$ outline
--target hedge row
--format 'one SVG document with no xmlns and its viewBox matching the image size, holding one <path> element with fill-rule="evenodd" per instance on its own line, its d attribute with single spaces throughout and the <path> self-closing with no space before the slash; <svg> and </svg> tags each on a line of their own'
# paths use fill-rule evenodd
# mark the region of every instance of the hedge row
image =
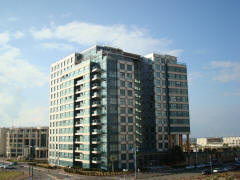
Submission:
<svg viewBox="0 0 240 180">
<path fill-rule="evenodd" d="M 107 176 L 122 175 L 129 174 L 132 172 L 124 172 L 120 171 L 116 172 L 112 172 L 98 171 L 90 171 L 78 169 L 70 168 L 64 168 L 64 170 L 65 172 L 77 174 L 91 176 Z"/>
</svg>

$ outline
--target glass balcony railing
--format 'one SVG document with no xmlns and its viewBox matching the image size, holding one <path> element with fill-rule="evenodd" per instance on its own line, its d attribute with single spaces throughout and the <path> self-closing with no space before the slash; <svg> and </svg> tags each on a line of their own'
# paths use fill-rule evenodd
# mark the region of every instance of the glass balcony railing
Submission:
<svg viewBox="0 0 240 180">
<path fill-rule="evenodd" d="M 101 97 L 100 93 L 94 93 L 92 96 L 92 98 L 97 98 Z"/>
<path fill-rule="evenodd" d="M 101 134 L 103 132 L 99 129 L 93 129 L 92 132 L 92 134 Z"/>
<path fill-rule="evenodd" d="M 92 163 L 101 163 L 101 158 L 97 157 L 93 157 L 92 159 Z"/>
<path fill-rule="evenodd" d="M 92 81 L 99 80 L 101 80 L 101 76 L 99 75 L 95 75 L 92 77 Z"/>
<path fill-rule="evenodd" d="M 95 84 L 92 84 L 92 89 L 100 89 L 101 87 L 101 85 L 97 83 L 93 83 Z"/>
<path fill-rule="evenodd" d="M 97 107 L 101 106 L 101 102 L 99 101 L 95 101 L 92 103 L 92 107 Z"/>
<path fill-rule="evenodd" d="M 93 74 L 95 72 L 101 72 L 101 69 L 99 67 L 95 66 L 93 68 L 92 66 L 92 70 Z"/>
<path fill-rule="evenodd" d="M 92 116 L 98 116 L 102 115 L 102 111 L 98 110 L 100 111 L 94 111 L 92 114 Z"/>
</svg>

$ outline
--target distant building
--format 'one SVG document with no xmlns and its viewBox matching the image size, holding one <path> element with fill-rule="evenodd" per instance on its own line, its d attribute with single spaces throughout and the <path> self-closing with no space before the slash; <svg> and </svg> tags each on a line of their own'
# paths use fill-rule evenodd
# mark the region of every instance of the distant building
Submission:
<svg viewBox="0 0 240 180">
<path fill-rule="evenodd" d="M 0 156 L 2 157 L 6 155 L 6 133 L 8 130 L 8 128 L 0 128 Z"/>
<path fill-rule="evenodd" d="M 240 137 L 223 137 L 223 144 L 229 147 L 235 147 L 240 146 Z"/>
<path fill-rule="evenodd" d="M 223 145 L 223 139 L 221 138 L 217 138 L 209 137 L 207 138 L 197 138 L 196 144 L 201 147 L 204 148 L 215 148 L 222 147 Z"/>
<path fill-rule="evenodd" d="M 8 158 L 24 158 L 47 159 L 48 155 L 48 133 L 49 135 L 48 127 L 25 127 L 21 128 L 0 128 L 0 152 L 3 152 L 2 155 Z"/>
</svg>

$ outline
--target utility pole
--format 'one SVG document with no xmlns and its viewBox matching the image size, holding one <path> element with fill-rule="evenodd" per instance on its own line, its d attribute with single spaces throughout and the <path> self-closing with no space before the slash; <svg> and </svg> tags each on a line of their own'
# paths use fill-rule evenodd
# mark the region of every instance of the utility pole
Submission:
<svg viewBox="0 0 240 180">
<path fill-rule="evenodd" d="M 135 159 L 135 180 L 137 179 L 137 163 L 136 160 L 137 162 L 136 151 L 137 151 L 135 146 L 135 157 L 134 155 Z"/>
<path fill-rule="evenodd" d="M 33 164 L 32 166 L 32 180 L 33 180 Z"/>
<path fill-rule="evenodd" d="M 212 163 L 211 156 L 211 152 L 210 155 L 210 162 L 211 174 L 212 172 Z"/>
<path fill-rule="evenodd" d="M 197 150 L 198 152 L 197 144 L 195 149 L 196 151 L 196 162 L 195 160 L 196 163 L 196 167 L 198 163 Z"/>
</svg>

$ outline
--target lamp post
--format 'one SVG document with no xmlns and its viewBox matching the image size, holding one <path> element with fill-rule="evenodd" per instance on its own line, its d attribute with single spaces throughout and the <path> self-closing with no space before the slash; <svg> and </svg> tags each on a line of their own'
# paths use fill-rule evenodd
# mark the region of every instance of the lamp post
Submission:
<svg viewBox="0 0 240 180">
<path fill-rule="evenodd" d="M 137 179 L 137 155 L 136 157 L 137 153 L 138 150 L 136 146 L 134 146 L 136 147 L 132 149 L 134 152 L 134 170 L 135 180 Z"/>
</svg>

